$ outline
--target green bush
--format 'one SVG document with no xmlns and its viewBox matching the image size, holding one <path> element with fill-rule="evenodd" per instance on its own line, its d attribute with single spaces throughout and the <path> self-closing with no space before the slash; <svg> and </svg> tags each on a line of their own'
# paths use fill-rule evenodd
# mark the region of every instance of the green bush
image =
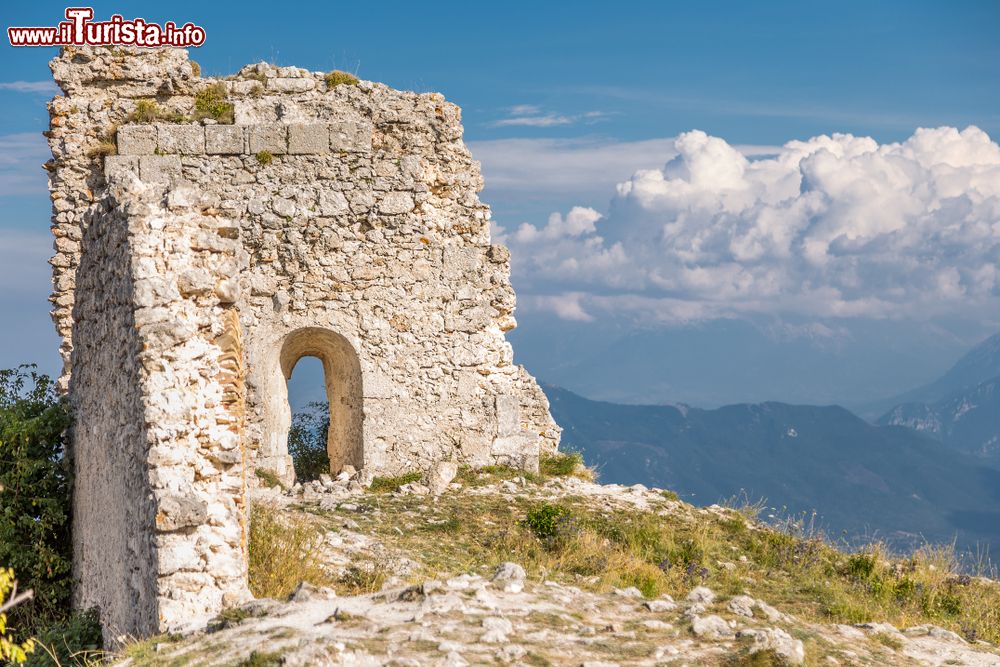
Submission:
<svg viewBox="0 0 1000 667">
<path fill-rule="evenodd" d="M 14 569 L 22 590 L 33 589 L 34 599 L 14 609 L 10 615 L 10 626 L 36 633 L 50 623 L 65 620 L 70 605 L 72 566 L 70 520 L 71 514 L 71 472 L 66 450 L 66 432 L 72 421 L 66 405 L 56 394 L 52 381 L 29 366 L 22 366 L 17 369 L 0 371 L 0 564 Z"/>
<path fill-rule="evenodd" d="M 297 481 L 301 482 L 315 480 L 322 474 L 331 472 L 327 448 L 327 435 L 329 427 L 329 408 L 326 402 L 313 402 L 308 405 L 307 410 L 294 414 L 288 438 L 288 451 L 293 461 Z"/>
<path fill-rule="evenodd" d="M 269 166 L 273 161 L 273 155 L 270 151 L 262 150 L 257 153 L 255 157 L 258 163 L 262 166 Z"/>
<path fill-rule="evenodd" d="M 529 510 L 523 523 L 540 539 L 550 539 L 557 535 L 560 520 L 570 514 L 569 510 L 561 506 L 548 503 L 544 503 Z"/>
<path fill-rule="evenodd" d="M 222 124 L 234 124 L 234 105 L 228 101 L 226 85 L 221 82 L 217 82 L 197 92 L 195 96 L 195 119 L 210 118 Z"/>
<path fill-rule="evenodd" d="M 102 634 L 96 609 L 75 613 L 62 620 L 53 623 L 41 630 L 37 637 L 37 645 L 34 652 L 27 657 L 26 667 L 48 667 L 54 664 L 66 667 L 81 665 L 96 664 L 97 660 L 102 654 Z"/>
</svg>

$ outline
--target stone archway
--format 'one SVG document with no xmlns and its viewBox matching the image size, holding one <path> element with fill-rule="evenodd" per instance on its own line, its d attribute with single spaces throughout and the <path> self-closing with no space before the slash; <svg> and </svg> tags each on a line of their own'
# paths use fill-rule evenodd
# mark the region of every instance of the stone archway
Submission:
<svg viewBox="0 0 1000 667">
<path fill-rule="evenodd" d="M 327 437 L 327 450 L 333 474 L 339 471 L 348 464 L 360 470 L 364 463 L 363 441 L 362 376 L 358 355 L 349 341 L 343 336 L 332 331 L 317 327 L 306 327 L 292 332 L 285 337 L 279 355 L 279 364 L 285 383 L 290 379 L 295 365 L 302 358 L 308 356 L 319 358 L 323 366 L 326 395 L 329 406 L 330 424 Z M 287 405 L 287 386 L 283 398 Z M 284 427 L 287 444 L 287 423 Z"/>
</svg>

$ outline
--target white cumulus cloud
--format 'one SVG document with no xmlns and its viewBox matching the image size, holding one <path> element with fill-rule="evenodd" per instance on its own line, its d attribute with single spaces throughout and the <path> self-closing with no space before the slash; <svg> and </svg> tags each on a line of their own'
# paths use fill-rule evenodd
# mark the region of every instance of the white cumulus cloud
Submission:
<svg viewBox="0 0 1000 667">
<path fill-rule="evenodd" d="M 509 233 L 500 228 L 501 240 L 512 246 L 517 280 L 536 296 L 570 294 L 572 299 L 528 301 L 574 319 L 597 310 L 628 311 L 658 320 L 705 319 L 751 313 L 792 314 L 819 317 L 928 317 L 1000 307 L 1000 147 L 978 128 L 918 129 L 906 142 L 881 144 L 870 138 L 839 134 L 789 142 L 769 156 L 754 159 L 720 139 L 695 130 L 673 140 L 674 157 L 661 169 L 641 169 L 619 185 L 606 215 L 578 206 L 565 215 L 553 214 L 542 228 L 526 223 Z"/>
</svg>

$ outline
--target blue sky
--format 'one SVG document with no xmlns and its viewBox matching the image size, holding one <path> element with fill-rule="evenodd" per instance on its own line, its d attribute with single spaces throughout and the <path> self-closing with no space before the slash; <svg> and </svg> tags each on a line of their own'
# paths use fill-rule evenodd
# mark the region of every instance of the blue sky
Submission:
<svg viewBox="0 0 1000 667">
<path fill-rule="evenodd" d="M 636 228 L 664 223 L 689 203 L 673 201 L 667 209 L 640 198 L 648 182 L 631 178 L 637 169 L 660 169 L 679 153 L 674 138 L 695 128 L 758 161 L 786 142 L 837 132 L 872 137 L 880 144 L 907 141 L 918 127 L 977 127 L 993 140 L 1000 135 L 1000 9 L 997 2 L 798 2 L 552 3 L 315 3 L 296 11 L 293 4 L 240 3 L 238 12 L 221 3 L 93 3 L 98 19 L 116 12 L 161 23 L 192 21 L 207 28 L 206 45 L 191 51 L 205 75 L 225 75 L 259 59 L 323 70 L 338 68 L 403 89 L 440 91 L 463 107 L 467 141 L 482 162 L 487 185 L 482 197 L 493 206 L 498 235 L 513 246 L 515 285 L 523 295 L 517 349 L 537 374 L 559 376 L 558 369 L 544 367 L 555 337 L 573 335 L 596 340 L 587 354 L 648 327 L 709 326 L 720 318 L 744 318 L 762 330 L 775 324 L 852 333 L 886 318 L 857 310 L 810 311 L 800 305 L 809 295 L 785 293 L 780 307 L 711 310 L 721 297 L 685 288 L 668 275 L 670 287 L 627 290 L 610 278 L 601 284 L 536 269 L 549 250 L 573 257 L 581 248 L 558 244 L 600 234 L 611 252 L 616 238 L 631 258 Z M 0 140 L 0 283 L 0 310 L 8 324 L 0 334 L 0 367 L 31 359 L 54 371 L 56 341 L 45 312 L 48 203 L 43 171 L 47 92 L 32 92 L 10 83 L 47 81 L 52 49 L 20 49 L 0 46 L 0 103 L 4 111 Z M 888 318 L 912 339 L 931 376 L 998 323 L 983 315 L 981 299 L 957 313 L 927 305 L 934 317 L 920 317 L 903 308 Z M 5 6 L 4 25 L 55 25 L 66 5 L 38 2 Z M 608 308 L 606 300 L 669 299 L 697 305 L 652 324 L 630 308 Z M 555 212 L 567 220 L 573 207 L 595 211 L 595 221 L 576 216 L 583 231 L 513 236 L 524 222 L 543 231 Z M 700 153 L 717 149 L 692 139 L 677 173 L 687 174 Z M 969 266 L 997 258 L 966 249 L 953 255 Z M 656 257 L 643 257 L 647 281 L 656 271 Z M 655 400 L 684 399 L 683 388 L 675 388 Z M 631 195 L 616 194 L 616 185 L 633 179 Z M 780 395 L 749 391 L 746 399 L 796 397 Z M 964 135 L 959 141 L 967 155 L 975 138 Z M 932 266 L 944 270 L 947 259 L 937 255 Z M 865 285 L 885 282 L 866 273 Z M 710 216 L 697 224 L 718 225 Z M 818 171 L 822 183 L 836 180 Z M 823 194 L 836 199 L 830 184 Z"/>
</svg>

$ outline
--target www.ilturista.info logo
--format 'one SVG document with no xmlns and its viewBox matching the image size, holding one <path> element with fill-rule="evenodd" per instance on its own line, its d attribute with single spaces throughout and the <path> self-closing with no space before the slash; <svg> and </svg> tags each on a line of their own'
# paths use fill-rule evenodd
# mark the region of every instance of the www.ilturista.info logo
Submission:
<svg viewBox="0 0 1000 667">
<path fill-rule="evenodd" d="M 70 7 L 65 10 L 66 21 L 60 21 L 56 27 L 9 27 L 7 31 L 11 46 L 24 46 L 115 45 L 145 47 L 197 47 L 204 43 L 206 35 L 204 28 L 189 22 L 179 27 L 173 22 L 166 22 L 163 26 L 140 19 L 126 20 L 120 15 L 112 15 L 109 21 L 93 22 L 93 9 L 89 7 Z"/>
</svg>

